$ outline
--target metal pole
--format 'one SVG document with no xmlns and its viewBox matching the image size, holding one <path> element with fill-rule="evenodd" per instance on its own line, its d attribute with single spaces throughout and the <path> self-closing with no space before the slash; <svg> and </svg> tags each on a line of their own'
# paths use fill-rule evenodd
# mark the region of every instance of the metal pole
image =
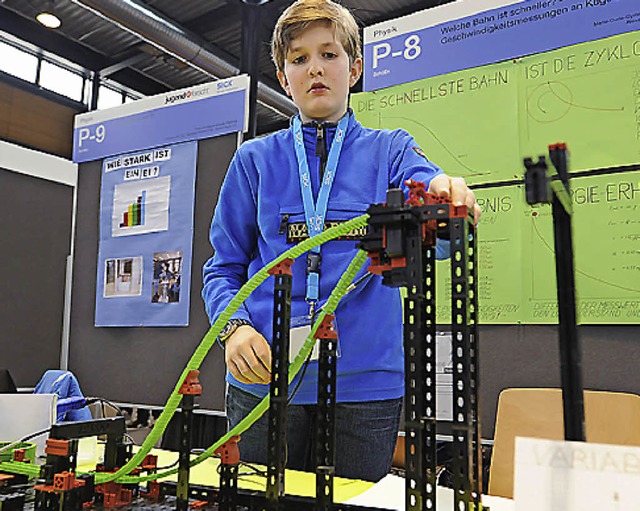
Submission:
<svg viewBox="0 0 640 511">
<path fill-rule="evenodd" d="M 556 190 L 553 195 L 552 206 L 555 245 L 559 326 L 559 341 L 563 398 L 565 440 L 585 441 L 584 424 L 584 406 L 581 361 L 581 353 L 578 340 L 576 321 L 574 268 L 571 214 L 562 203 L 559 194 Z M 569 195 L 569 178 L 566 160 L 566 148 L 562 143 L 549 148 L 551 160 L 556 169 L 567 197 Z M 559 189 L 560 194 L 564 191 Z"/>
<path fill-rule="evenodd" d="M 248 74 L 250 78 L 249 93 L 249 117 L 248 130 L 245 136 L 245 140 L 256 137 L 257 127 L 257 90 L 259 79 L 259 54 L 262 30 L 262 26 L 260 22 L 260 6 L 266 2 L 243 0 L 242 5 L 242 48 L 240 64 L 240 72 Z"/>
</svg>

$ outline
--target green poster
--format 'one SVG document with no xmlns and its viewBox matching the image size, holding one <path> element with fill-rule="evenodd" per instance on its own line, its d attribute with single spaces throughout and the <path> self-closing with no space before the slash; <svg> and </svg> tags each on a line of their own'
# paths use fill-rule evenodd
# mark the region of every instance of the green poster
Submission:
<svg viewBox="0 0 640 511">
<path fill-rule="evenodd" d="M 462 176 L 471 184 L 497 183 L 494 188 L 475 188 L 484 212 L 478 231 L 479 315 L 480 323 L 556 323 L 557 317 L 555 263 L 551 207 L 543 205 L 534 208 L 527 206 L 522 185 L 510 184 L 524 176 L 523 158 L 548 154 L 549 143 L 565 142 L 570 152 L 569 167 L 571 172 L 640 164 L 640 32 L 636 31 L 524 58 L 404 84 L 373 92 L 354 95 L 350 104 L 365 127 L 407 129 L 431 159 L 451 176 Z M 573 222 L 578 319 L 581 323 L 640 323 L 640 185 L 637 171 L 576 178 L 571 181 L 575 211 Z M 438 323 L 450 323 L 450 268 L 448 262 L 437 263 Z"/>
<path fill-rule="evenodd" d="M 572 179 L 571 184 L 574 206 L 572 221 L 577 307 L 577 319 L 579 323 L 638 323 L 640 319 L 640 171 L 603 175 L 596 175 Z M 523 290 L 528 293 L 525 323 L 552 323 L 557 321 L 553 228 L 550 206 L 540 206 L 536 208 L 525 207 L 522 230 L 527 241 L 523 250 Z"/>
<path fill-rule="evenodd" d="M 512 180 L 520 173 L 521 164 L 518 152 L 517 98 L 516 69 L 513 63 L 508 62 L 417 81 L 374 92 L 355 94 L 350 103 L 360 121 L 366 126 L 376 128 L 403 128 L 412 134 L 430 159 L 450 175 L 464 177 L 468 183 L 479 183 Z"/>
<path fill-rule="evenodd" d="M 484 211 L 477 230 L 479 322 L 484 323 L 511 324 L 520 322 L 522 317 L 522 302 L 521 273 L 522 269 L 521 256 L 522 239 L 521 234 L 520 217 L 526 205 L 522 185 L 477 190 L 478 201 Z M 437 265 L 437 323 L 449 324 L 451 315 L 451 289 L 450 262 L 441 260 Z"/>
<path fill-rule="evenodd" d="M 566 143 L 571 155 L 570 171 L 588 170 L 640 163 L 640 32 L 633 32 L 598 41 L 594 41 L 524 58 L 518 62 L 517 82 L 519 91 L 518 112 L 522 156 L 535 156 L 546 153 L 548 145 L 558 142 Z"/>
</svg>

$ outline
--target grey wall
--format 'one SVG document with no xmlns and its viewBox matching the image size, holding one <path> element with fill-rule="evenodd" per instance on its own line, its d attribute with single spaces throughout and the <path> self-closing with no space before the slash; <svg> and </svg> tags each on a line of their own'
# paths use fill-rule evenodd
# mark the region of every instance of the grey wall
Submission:
<svg viewBox="0 0 640 511">
<path fill-rule="evenodd" d="M 18 387 L 34 387 L 46 369 L 59 368 L 66 268 L 66 259 L 69 254 L 73 196 L 73 187 L 0 168 L 0 367 L 9 369 Z"/>
</svg>

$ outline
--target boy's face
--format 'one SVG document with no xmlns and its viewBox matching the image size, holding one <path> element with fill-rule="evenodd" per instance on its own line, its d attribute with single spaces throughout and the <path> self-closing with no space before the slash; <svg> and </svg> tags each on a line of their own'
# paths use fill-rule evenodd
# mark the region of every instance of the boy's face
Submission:
<svg viewBox="0 0 640 511">
<path fill-rule="evenodd" d="M 349 89 L 359 80 L 362 69 L 362 59 L 357 59 L 351 64 L 342 43 L 337 40 L 333 30 L 325 22 L 314 22 L 290 43 L 285 59 L 284 70 L 276 73 L 283 88 L 298 107 L 303 121 L 314 120 L 336 122 L 346 113 Z"/>
</svg>

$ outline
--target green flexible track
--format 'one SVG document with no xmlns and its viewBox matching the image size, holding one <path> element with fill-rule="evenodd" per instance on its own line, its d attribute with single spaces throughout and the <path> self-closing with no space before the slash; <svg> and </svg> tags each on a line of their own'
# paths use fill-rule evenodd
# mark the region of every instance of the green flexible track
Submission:
<svg viewBox="0 0 640 511">
<path fill-rule="evenodd" d="M 179 390 L 190 371 L 198 369 L 211 348 L 223 327 L 251 293 L 269 277 L 269 270 L 286 259 L 295 259 L 309 250 L 326 242 L 346 234 L 355 229 L 365 226 L 368 218 L 365 214 L 329 229 L 294 246 L 269 263 L 244 284 L 205 335 L 184 369 L 153 428 L 137 452 L 126 464 L 114 473 L 95 473 L 95 484 L 113 481 L 120 483 L 139 483 L 172 475 L 178 472 L 177 468 L 161 473 L 157 473 L 146 476 L 130 476 L 126 475 L 138 466 L 160 438 L 179 405 L 181 400 Z M 290 365 L 289 382 L 297 374 L 315 343 L 314 335 L 325 316 L 332 313 L 366 259 L 366 254 L 361 250 L 356 255 L 332 292 L 327 303 L 324 307 L 299 353 Z M 239 424 L 191 462 L 191 466 L 198 464 L 214 454 L 215 450 L 233 436 L 238 435 L 245 431 L 268 409 L 270 396 L 266 396 Z M 0 465 L 3 471 L 37 477 L 39 473 L 39 467 L 18 462 L 5 462 Z"/>
</svg>

